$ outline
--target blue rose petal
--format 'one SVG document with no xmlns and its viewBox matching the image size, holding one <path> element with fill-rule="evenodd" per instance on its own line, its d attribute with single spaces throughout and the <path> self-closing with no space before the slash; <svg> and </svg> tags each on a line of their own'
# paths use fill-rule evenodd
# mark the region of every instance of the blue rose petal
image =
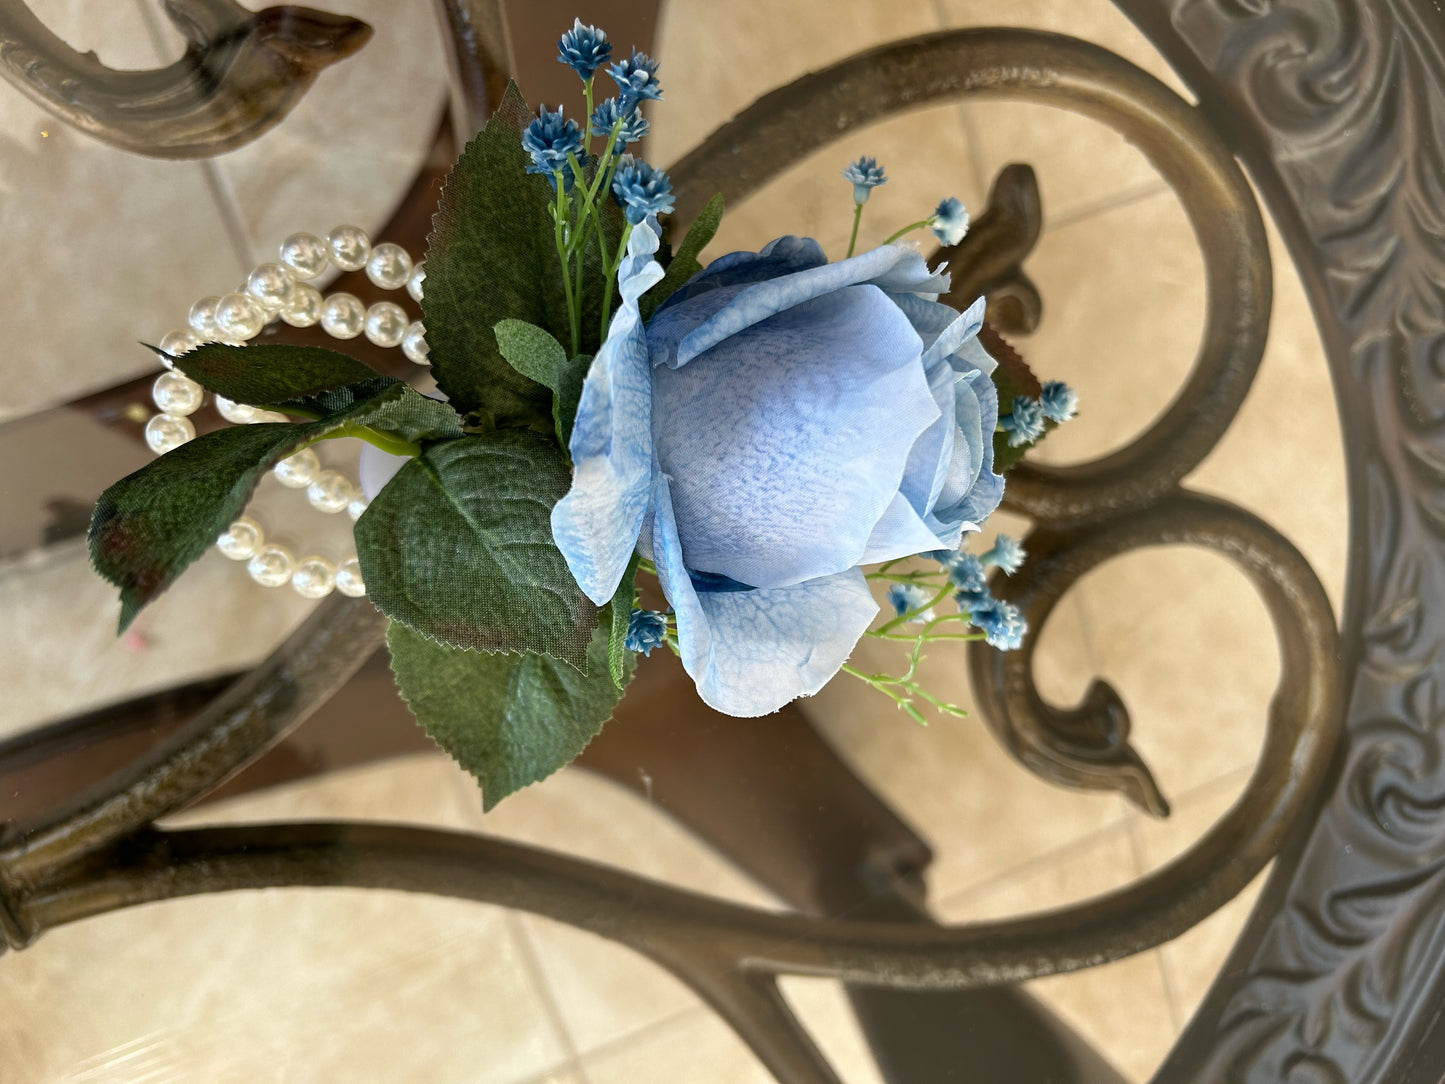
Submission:
<svg viewBox="0 0 1445 1084">
<path fill-rule="evenodd" d="M 702 700 L 716 710 L 743 718 L 770 714 L 798 697 L 814 694 L 836 674 L 879 611 L 860 568 L 786 587 L 747 591 L 699 592 L 693 586 L 672 515 L 672 500 L 666 476 L 655 478 L 651 548 L 663 589 L 676 611 L 679 649 L 685 670 L 693 677 Z"/>
<path fill-rule="evenodd" d="M 553 509 L 551 520 L 554 539 L 582 590 L 595 604 L 604 605 L 614 594 L 637 543 L 647 510 L 653 466 L 651 365 L 638 305 L 638 298 L 665 275 L 653 256 L 660 245 L 655 224 L 649 219 L 634 228 L 618 275 L 622 304 L 612 318 L 607 339 L 592 362 L 582 392 L 569 448 L 575 468 L 572 489 Z"/>
</svg>

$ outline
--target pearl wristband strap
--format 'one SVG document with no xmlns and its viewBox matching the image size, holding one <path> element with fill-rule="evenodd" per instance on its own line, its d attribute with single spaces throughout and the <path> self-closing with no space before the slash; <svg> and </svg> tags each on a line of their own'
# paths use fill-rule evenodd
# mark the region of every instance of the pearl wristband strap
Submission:
<svg viewBox="0 0 1445 1084">
<path fill-rule="evenodd" d="M 236 293 L 202 298 L 190 308 L 187 329 L 171 331 L 158 344 L 166 355 L 179 356 L 209 340 L 244 346 L 275 318 L 299 328 L 318 324 L 332 337 L 345 340 L 363 335 L 378 347 L 400 347 L 409 360 L 426 366 L 428 350 L 421 321 L 409 321 L 406 311 L 395 302 L 381 301 L 367 307 L 355 296 L 342 290 L 324 296 L 310 282 L 333 264 L 345 272 L 364 269 L 370 281 L 383 290 L 405 289 L 415 301 L 422 301 L 425 268 L 396 243 L 374 244 L 361 228 L 344 224 L 333 229 L 324 240 L 306 232 L 291 235 L 280 246 L 279 261 L 259 264 Z M 321 555 L 297 559 L 287 547 L 266 540 L 266 531 L 255 518 L 244 514 L 217 539 L 217 547 L 226 557 L 243 562 L 251 579 L 264 586 L 278 587 L 289 583 L 302 597 L 320 599 L 335 589 L 355 598 L 366 591 L 355 555 L 334 564 Z M 206 390 L 162 358 L 165 370 L 153 384 L 152 399 L 160 412 L 146 421 L 145 438 L 151 449 L 160 455 L 196 437 L 192 416 L 203 405 Z M 340 470 L 323 469 L 315 452 L 307 447 L 277 464 L 271 473 L 286 487 L 304 489 L 310 506 L 324 513 L 348 512 L 354 522 L 367 506 L 359 485 Z M 286 421 L 287 416 L 214 396 L 214 406 L 223 419 L 235 424 Z"/>
</svg>

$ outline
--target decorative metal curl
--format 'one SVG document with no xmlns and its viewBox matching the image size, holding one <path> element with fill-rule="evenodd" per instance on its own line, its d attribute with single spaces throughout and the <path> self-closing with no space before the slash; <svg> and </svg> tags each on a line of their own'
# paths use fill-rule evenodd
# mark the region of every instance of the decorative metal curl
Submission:
<svg viewBox="0 0 1445 1084">
<path fill-rule="evenodd" d="M 183 159 L 213 156 L 246 144 L 279 123 L 295 106 L 324 68 L 357 52 L 372 37 L 371 27 L 355 18 L 286 5 L 253 12 L 234 0 L 162 0 L 163 10 L 187 41 L 185 55 L 167 68 L 126 72 L 105 66 L 92 51 L 81 55 L 50 31 L 21 0 L 0 0 L 0 75 L 52 115 L 98 139 L 129 152 L 163 158 Z"/>
<path fill-rule="evenodd" d="M 1029 562 L 1000 588 L 1025 614 L 1034 633 L 1017 652 L 974 649 L 969 654 L 973 690 L 985 721 L 1013 756 L 1040 777 L 1069 787 L 1118 790 L 1146 811 L 1165 817 L 1169 806 L 1149 770 L 1128 741 L 1130 721 L 1122 700 L 1108 683 L 1096 680 L 1078 707 L 1064 711 L 1045 702 L 1033 684 L 1031 668 L 1039 631 L 1065 592 L 1094 566 L 1126 552 L 1148 546 L 1177 544 L 1205 547 L 1225 554 L 1250 577 L 1273 618 L 1281 650 L 1281 680 L 1270 706 L 1267 746 L 1257 773 L 1239 804 L 1249 818 L 1267 816 L 1264 806 L 1250 810 L 1254 789 L 1269 758 L 1269 745 L 1289 722 L 1318 714 L 1320 696 L 1327 696 L 1333 704 L 1329 724 L 1333 729 L 1341 712 L 1338 667 L 1339 645 L 1329 601 L 1308 563 L 1288 541 L 1253 515 L 1226 502 L 1181 490 L 1141 510 L 1072 531 L 1036 530 L 1027 539 Z"/>
</svg>

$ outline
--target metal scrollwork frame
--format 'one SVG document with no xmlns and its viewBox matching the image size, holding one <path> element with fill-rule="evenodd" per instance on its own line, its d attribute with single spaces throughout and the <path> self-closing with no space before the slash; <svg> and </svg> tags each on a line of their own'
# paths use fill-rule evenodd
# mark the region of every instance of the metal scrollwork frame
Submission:
<svg viewBox="0 0 1445 1084">
<path fill-rule="evenodd" d="M 1274 622 L 1283 661 L 1260 760 L 1241 800 L 1177 861 L 1113 893 L 1047 914 L 952 928 L 769 913 L 710 899 L 565 856 L 476 836 L 378 825 L 324 824 L 160 831 L 152 823 L 210 790 L 297 725 L 381 643 L 381 621 L 364 603 L 332 598 L 271 658 L 145 760 L 24 836 L 0 839 L 0 934 L 10 948 L 22 948 L 48 928 L 126 906 L 203 892 L 280 885 L 355 885 L 438 893 L 518 907 L 586 928 L 638 950 L 688 983 L 729 1022 L 782 1082 L 820 1084 L 837 1080 L 777 991 L 781 974 L 837 976 L 855 984 L 903 988 L 986 987 L 1096 965 L 1177 936 L 1234 895 L 1273 858 L 1276 868 L 1241 942 L 1158 1080 L 1435 1080 L 1440 1066 L 1413 1052 L 1445 1049 L 1431 1001 L 1445 932 L 1445 834 L 1438 600 L 1445 599 L 1445 452 L 1442 448 L 1445 264 L 1437 231 L 1445 174 L 1439 144 L 1423 146 L 1445 91 L 1440 22 L 1427 0 L 1118 0 L 1180 71 L 1201 102 L 1194 108 L 1124 61 L 1083 42 L 1021 31 L 959 30 L 884 47 L 798 81 L 753 106 L 676 167 L 682 219 L 714 190 L 736 199 L 845 129 L 912 106 L 977 94 L 1020 94 L 1095 116 L 1137 142 L 1179 194 L 1205 255 L 1208 317 L 1196 367 L 1166 415 L 1134 444 L 1092 464 L 1016 473 L 1009 498 L 1037 521 L 1028 573 L 1008 586 L 1037 629 L 1069 585 L 1101 560 L 1137 547 L 1178 542 L 1220 550 L 1254 581 Z M 1343 406 L 1352 493 L 1352 565 L 1342 643 L 1322 589 L 1301 555 L 1257 517 L 1179 485 L 1225 431 L 1250 385 L 1267 331 L 1270 274 L 1262 220 L 1235 156 L 1246 163 L 1280 225 L 1312 297 Z M 1046 705 L 1032 686 L 1029 651 L 970 655 L 984 713 L 1009 749 L 1035 772 L 1068 785 L 1116 787 L 1145 808 L 1162 811 L 1163 797 L 1127 741 L 1128 719 L 1116 695 L 1101 684 L 1072 712 Z M 966 243 L 954 256 L 959 275 L 1009 282 L 1028 319 L 1030 287 L 1015 267 L 985 269 Z M 1341 766 L 1335 742 L 1346 714 L 1348 743 Z M 482 5 L 442 0 L 452 14 Z M 470 107 L 486 91 L 477 70 Z"/>
</svg>

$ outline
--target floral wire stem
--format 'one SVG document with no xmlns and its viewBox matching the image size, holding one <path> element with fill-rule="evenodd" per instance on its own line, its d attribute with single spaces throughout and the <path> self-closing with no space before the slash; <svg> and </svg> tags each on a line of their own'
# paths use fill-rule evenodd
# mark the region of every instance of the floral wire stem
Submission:
<svg viewBox="0 0 1445 1084">
<path fill-rule="evenodd" d="M 898 707 L 921 725 L 927 725 L 927 720 L 912 701 L 914 697 L 920 698 L 939 712 L 962 718 L 967 716 L 967 712 L 956 705 L 944 701 L 929 693 L 918 684 L 915 677 L 918 666 L 922 660 L 923 638 L 919 637 L 910 656 L 908 669 L 904 675 L 868 674 L 845 662 L 841 670 L 863 681 L 892 699 Z"/>
<path fill-rule="evenodd" d="M 562 170 L 557 170 L 552 173 L 556 188 L 556 202 L 553 207 L 554 227 L 554 240 L 562 266 L 562 280 L 569 313 L 569 325 L 573 357 L 580 353 L 580 310 L 577 306 L 570 274 L 571 229 L 570 224 L 570 202 L 566 194 Z"/>
<path fill-rule="evenodd" d="M 891 244 L 906 234 L 916 230 L 931 226 L 934 221 L 934 215 L 904 227 L 888 237 L 884 244 Z"/>
<path fill-rule="evenodd" d="M 948 597 L 953 592 L 952 583 L 946 583 L 940 591 L 925 603 L 911 609 L 887 622 L 875 630 L 869 630 L 869 635 L 879 635 L 890 632 L 900 625 L 919 616 Z"/>
<path fill-rule="evenodd" d="M 846 256 L 850 258 L 854 255 L 864 203 L 858 201 L 855 206 L 852 229 L 848 248 Z"/>
</svg>

